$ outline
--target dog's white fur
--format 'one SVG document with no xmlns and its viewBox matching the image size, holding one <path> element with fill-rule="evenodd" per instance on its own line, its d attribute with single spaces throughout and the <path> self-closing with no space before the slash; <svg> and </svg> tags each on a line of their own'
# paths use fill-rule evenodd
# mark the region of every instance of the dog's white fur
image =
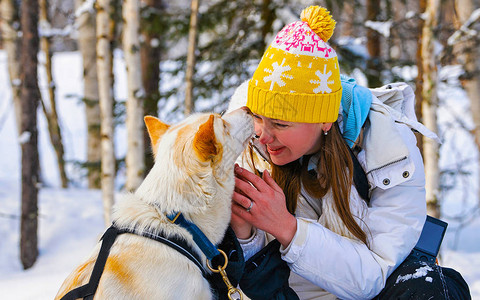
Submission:
<svg viewBox="0 0 480 300">
<path fill-rule="evenodd" d="M 182 237 L 200 253 L 191 236 L 186 230 L 169 222 L 165 215 L 181 211 L 185 218 L 195 223 L 214 245 L 221 241 L 230 220 L 231 199 L 234 187 L 234 163 L 245 147 L 246 143 L 253 134 L 253 120 L 244 110 L 240 109 L 222 116 L 210 114 L 199 114 L 191 116 L 176 126 L 169 126 L 152 117 L 146 117 L 145 121 L 151 138 L 155 159 L 153 168 L 135 193 L 129 195 L 114 208 L 113 220 L 118 227 L 134 228 L 139 232 L 146 230 L 159 234 L 170 236 L 174 235 Z M 196 265 L 177 251 L 159 242 L 133 234 L 123 234 L 118 237 L 111 250 L 94 299 L 212 299 L 212 294 L 209 285 Z M 70 290 L 87 283 L 100 248 L 100 243 L 85 263 L 81 265 L 65 280 L 55 299 L 59 299 Z M 206 261 L 205 256 L 201 254 L 204 266 Z"/>
</svg>

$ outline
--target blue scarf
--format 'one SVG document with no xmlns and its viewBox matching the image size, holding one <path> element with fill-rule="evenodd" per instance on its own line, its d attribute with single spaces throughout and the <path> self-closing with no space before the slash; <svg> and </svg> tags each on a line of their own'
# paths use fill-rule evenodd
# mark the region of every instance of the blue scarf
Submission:
<svg viewBox="0 0 480 300">
<path fill-rule="evenodd" d="M 368 88 L 357 85 L 354 79 L 341 75 L 341 82 L 343 90 L 341 100 L 343 119 L 343 137 L 349 146 L 349 147 L 353 147 L 354 143 L 357 139 L 360 133 L 362 127 L 368 115 L 372 101 L 372 94 Z"/>
</svg>

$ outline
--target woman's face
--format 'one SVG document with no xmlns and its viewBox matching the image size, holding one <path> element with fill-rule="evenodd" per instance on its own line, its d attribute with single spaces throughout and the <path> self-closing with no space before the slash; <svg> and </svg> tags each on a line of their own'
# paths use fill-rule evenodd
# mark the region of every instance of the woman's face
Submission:
<svg viewBox="0 0 480 300">
<path fill-rule="evenodd" d="M 265 144 L 272 162 L 276 165 L 284 165 L 296 160 L 304 155 L 316 153 L 320 148 L 321 136 L 324 130 L 329 130 L 332 123 L 308 123 L 288 122 L 269 118 L 254 114 L 255 134 L 257 135 L 260 143 Z"/>
</svg>

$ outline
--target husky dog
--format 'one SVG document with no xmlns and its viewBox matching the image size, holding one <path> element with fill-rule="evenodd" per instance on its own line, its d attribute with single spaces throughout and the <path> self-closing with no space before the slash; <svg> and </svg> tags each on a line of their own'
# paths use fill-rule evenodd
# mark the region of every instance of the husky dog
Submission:
<svg viewBox="0 0 480 300">
<path fill-rule="evenodd" d="M 140 235 L 145 232 L 166 237 L 180 237 L 200 255 L 201 264 L 205 267 L 206 259 L 194 242 L 192 236 L 186 229 L 171 222 L 166 216 L 180 212 L 186 220 L 195 224 L 214 245 L 221 242 L 230 220 L 231 199 L 234 188 L 234 163 L 254 133 L 252 116 L 244 109 L 239 109 L 222 116 L 215 114 L 195 114 L 176 125 L 170 126 L 153 117 L 144 117 L 151 141 L 155 160 L 154 166 L 136 192 L 128 195 L 115 206 L 113 216 L 114 223 L 117 228 L 128 228 L 140 234 L 125 233 L 118 236 L 112 246 L 93 299 L 212 299 L 212 294 L 209 284 L 196 264 L 171 247 Z M 74 270 L 63 283 L 55 299 L 59 299 L 70 291 L 88 282 L 101 247 L 99 243 L 88 259 Z"/>
</svg>

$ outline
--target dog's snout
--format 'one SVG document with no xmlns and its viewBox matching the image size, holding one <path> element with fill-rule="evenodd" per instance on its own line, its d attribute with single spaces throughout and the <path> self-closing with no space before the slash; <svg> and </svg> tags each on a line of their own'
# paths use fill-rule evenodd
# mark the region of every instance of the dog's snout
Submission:
<svg viewBox="0 0 480 300">
<path fill-rule="evenodd" d="M 253 114 L 251 110 L 246 106 L 244 106 L 240 108 L 245 111 L 247 114 L 252 115 Z"/>
</svg>

